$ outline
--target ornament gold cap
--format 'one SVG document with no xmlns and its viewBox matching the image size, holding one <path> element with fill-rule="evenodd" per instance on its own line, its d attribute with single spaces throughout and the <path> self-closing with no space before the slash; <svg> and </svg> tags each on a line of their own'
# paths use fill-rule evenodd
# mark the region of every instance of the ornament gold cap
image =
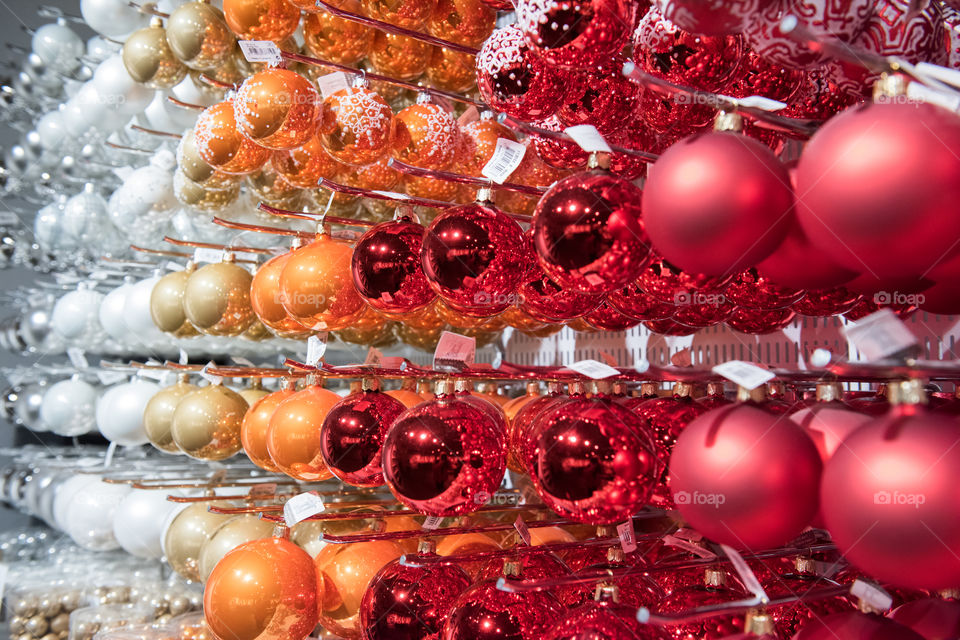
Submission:
<svg viewBox="0 0 960 640">
<path fill-rule="evenodd" d="M 622 548 L 618 546 L 613 546 L 608 548 L 606 555 L 607 562 L 613 564 L 621 564 L 625 562 L 625 554 Z"/>
<path fill-rule="evenodd" d="M 505 560 L 503 568 L 503 576 L 508 577 L 515 577 L 520 575 L 521 571 L 521 567 L 520 563 L 514 560 Z"/>
<path fill-rule="evenodd" d="M 605 152 L 599 152 L 595 151 L 590 154 L 587 163 L 587 169 L 599 169 L 608 170 L 610 167 L 610 154 Z"/>
<path fill-rule="evenodd" d="M 772 617 L 764 611 L 755 610 L 751 610 L 746 615 L 744 627 L 744 633 L 753 634 L 758 636 L 771 635 L 775 634 L 775 626 Z"/>
<path fill-rule="evenodd" d="M 616 531 L 614 527 L 609 525 L 598 525 L 596 529 L 596 538 L 603 538 L 614 537 L 617 535 Z"/>
<path fill-rule="evenodd" d="M 547 392 L 550 394 L 557 394 L 563 392 L 563 387 L 562 383 L 556 381 L 552 381 L 547 383 Z"/>
<path fill-rule="evenodd" d="M 953 587 L 953 588 L 940 589 L 937 593 L 938 596 L 943 599 L 949 599 L 956 600 L 960 599 L 960 587 Z"/>
<path fill-rule="evenodd" d="M 596 587 L 594 596 L 594 600 L 598 602 L 608 602 L 619 603 L 620 599 L 619 594 L 619 589 L 616 585 L 608 583 L 599 583 Z"/>
<path fill-rule="evenodd" d="M 417 387 L 417 381 L 413 378 L 406 378 L 402 381 L 400 389 L 404 390 L 415 391 Z"/>
<path fill-rule="evenodd" d="M 487 204 L 492 203 L 493 199 L 493 193 L 491 188 L 486 186 L 478 188 L 476 196 L 475 203 Z"/>
<path fill-rule="evenodd" d="M 743 118 L 741 114 L 733 112 L 720 111 L 716 116 L 713 123 L 713 130 L 716 132 L 724 132 L 726 131 L 740 133 L 743 131 Z"/>
<path fill-rule="evenodd" d="M 471 380 L 463 378 L 459 378 L 454 381 L 454 391 L 458 393 L 465 392 L 471 392 L 473 389 L 473 384 Z"/>
<path fill-rule="evenodd" d="M 704 585 L 710 587 L 721 587 L 727 585 L 727 577 L 725 571 L 715 568 L 706 568 L 704 575 Z"/>
<path fill-rule="evenodd" d="M 420 540 L 417 549 L 417 553 L 421 555 L 435 554 L 436 550 L 436 543 L 431 540 Z"/>
<path fill-rule="evenodd" d="M 375 378 L 363 378 L 361 382 L 361 390 L 366 392 L 367 391 L 379 391 L 381 386 L 379 379 Z"/>
<path fill-rule="evenodd" d="M 591 383 L 592 391 L 595 394 L 609 395 L 612 392 L 613 386 L 612 382 L 605 380 L 596 380 Z"/>
<path fill-rule="evenodd" d="M 682 381 L 678 381 L 674 384 L 672 392 L 675 397 L 691 397 L 693 390 L 693 385 L 690 383 Z"/>
<path fill-rule="evenodd" d="M 449 379 L 442 379 L 436 381 L 434 388 L 434 393 L 437 395 L 449 395 L 453 393 L 454 389 L 454 384 L 453 380 Z"/>
<path fill-rule="evenodd" d="M 760 385 L 759 387 L 752 389 L 748 389 L 739 385 L 737 389 L 736 402 L 764 402 L 768 396 L 766 385 Z"/>
<path fill-rule="evenodd" d="M 177 383 L 180 384 L 187 384 L 189 381 L 189 374 L 181 372 L 182 373 L 178 373 L 177 378 Z"/>
<path fill-rule="evenodd" d="M 659 395 L 659 384 L 655 382 L 643 382 L 640 387 L 640 396 L 655 396 Z"/>
<path fill-rule="evenodd" d="M 806 556 L 797 556 L 794 561 L 794 568 L 797 573 L 817 573 L 816 562 L 813 558 Z"/>
<path fill-rule="evenodd" d="M 358 380 L 354 380 L 356 381 L 351 381 L 349 387 L 349 391 L 351 394 L 355 393 L 360 392 L 362 388 L 362 383 Z"/>
<path fill-rule="evenodd" d="M 612 385 L 612 394 L 616 396 L 625 396 L 627 392 L 627 386 L 626 382 L 620 381 L 615 381 Z"/>
<path fill-rule="evenodd" d="M 833 381 L 829 382 L 819 382 L 816 386 L 816 402 L 828 402 L 841 400 L 843 396 L 843 392 L 842 387 L 839 382 Z"/>
<path fill-rule="evenodd" d="M 907 92 L 908 79 L 903 74 L 895 73 L 883 72 L 878 80 L 874 83 L 873 88 L 872 97 L 875 102 L 883 102 L 891 98 L 906 96 Z"/>
<path fill-rule="evenodd" d="M 716 396 L 724 396 L 724 387 L 723 383 L 719 382 L 712 382 L 707 384 L 706 391 L 707 395 Z"/>
<path fill-rule="evenodd" d="M 888 399 L 891 405 L 908 405 L 927 404 L 928 400 L 924 388 L 924 381 L 919 379 L 909 379 L 888 383 L 886 391 Z"/>
<path fill-rule="evenodd" d="M 568 383 L 568 395 L 572 396 L 575 395 L 580 395 L 584 394 L 585 390 L 585 384 L 581 381 L 572 381 Z"/>
</svg>

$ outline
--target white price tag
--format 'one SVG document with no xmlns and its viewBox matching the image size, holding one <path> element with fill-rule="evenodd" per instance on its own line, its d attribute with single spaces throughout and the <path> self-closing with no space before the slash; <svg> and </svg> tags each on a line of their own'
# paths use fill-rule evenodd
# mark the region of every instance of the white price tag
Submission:
<svg viewBox="0 0 960 640">
<path fill-rule="evenodd" d="M 205 263 L 218 263 L 222 262 L 224 252 L 222 250 L 203 247 L 199 247 L 195 249 L 193 260 L 196 264 Z"/>
<path fill-rule="evenodd" d="M 633 524 L 631 520 L 625 522 L 620 524 L 616 527 L 622 550 L 627 554 L 634 552 L 637 548 L 637 544 Z"/>
<path fill-rule="evenodd" d="M 325 332 L 320 334 L 309 336 L 307 343 L 307 352 L 305 365 L 316 367 L 320 362 L 326 350 L 328 334 Z"/>
<path fill-rule="evenodd" d="M 189 357 L 186 351 L 182 348 L 180 348 L 179 351 L 178 364 L 185 365 L 189 363 Z"/>
<path fill-rule="evenodd" d="M 260 62 L 274 65 L 282 63 L 282 57 L 279 47 L 273 42 L 269 41 L 247 40 L 239 40 L 238 43 L 245 58 L 250 62 Z"/>
<path fill-rule="evenodd" d="M 104 468 L 108 468 L 111 466 L 117 447 L 117 442 L 111 442 L 107 448 L 104 460 Z"/>
<path fill-rule="evenodd" d="M 743 584 L 752 594 L 765 603 L 770 600 L 756 576 L 744 559 L 735 549 L 726 545 L 721 545 L 721 547 L 730 560 L 738 574 Z"/>
<path fill-rule="evenodd" d="M 216 385 L 222 383 L 223 377 L 215 375 L 209 372 L 210 368 L 216 365 L 210 360 L 203 368 L 200 372 L 200 376 L 206 380 L 211 384 Z"/>
<path fill-rule="evenodd" d="M 240 356 L 232 356 L 231 359 L 234 363 L 240 366 L 249 367 L 255 367 L 254 363 L 250 360 L 244 357 Z"/>
<path fill-rule="evenodd" d="M 341 72 L 335 72 L 319 77 L 316 81 L 317 86 L 321 94 L 324 99 L 342 90 L 350 89 L 350 83 L 345 73 Z"/>
<path fill-rule="evenodd" d="M 920 83 L 911 81 L 907 87 L 907 96 L 908 98 L 933 104 L 954 112 L 960 110 L 960 96 L 937 90 Z"/>
<path fill-rule="evenodd" d="M 185 268 L 185 266 L 179 263 L 172 261 L 166 261 L 165 268 L 170 271 L 183 271 Z"/>
<path fill-rule="evenodd" d="M 439 369 L 444 367 L 460 370 L 468 368 L 475 363 L 476 339 L 444 330 L 436 348 L 433 360 L 433 369 Z"/>
<path fill-rule="evenodd" d="M 522 161 L 527 147 L 520 143 L 498 137 L 493 155 L 486 165 L 481 170 L 482 175 L 499 184 L 505 182 L 514 171 L 518 168 Z"/>
<path fill-rule="evenodd" d="M 584 124 L 586 125 L 578 125 L 566 128 L 564 132 L 573 139 L 575 143 L 588 153 L 593 152 L 604 152 L 609 153 L 613 151 L 598 130 L 592 125 Z"/>
<path fill-rule="evenodd" d="M 100 371 L 96 375 L 101 384 L 105 386 L 110 386 L 126 380 L 128 374 L 118 371 Z"/>
<path fill-rule="evenodd" d="M 159 370 L 153 369 L 141 369 L 136 372 L 136 375 L 141 378 L 144 378 L 159 381 L 163 381 L 166 377 L 167 372 Z"/>
<path fill-rule="evenodd" d="M 664 545 L 673 547 L 687 551 L 701 558 L 708 559 L 714 559 L 718 556 L 710 550 L 688 541 L 672 535 L 666 535 L 661 539 Z"/>
<path fill-rule="evenodd" d="M 250 497 L 273 497 L 276 493 L 277 487 L 277 483 L 261 483 L 252 486 L 249 493 Z"/>
<path fill-rule="evenodd" d="M 69 347 L 66 351 L 68 357 L 72 365 L 77 369 L 86 369 L 90 366 L 83 350 L 77 347 Z"/>
<path fill-rule="evenodd" d="M 435 516 L 429 516 L 425 518 L 423 523 L 422 528 L 428 530 L 435 530 L 439 527 L 443 520 L 443 517 Z"/>
<path fill-rule="evenodd" d="M 896 315 L 890 309 L 884 308 L 859 320 L 844 328 L 845 335 L 854 345 L 859 352 L 868 360 L 882 359 L 917 346 L 917 338 Z"/>
<path fill-rule="evenodd" d="M 594 360 L 581 360 L 566 366 L 566 368 L 593 379 L 604 379 L 619 374 L 619 371 L 607 364 Z"/>
<path fill-rule="evenodd" d="M 366 365 L 376 366 L 380 366 L 383 358 L 382 352 L 374 347 L 369 347 L 364 363 Z"/>
<path fill-rule="evenodd" d="M 863 601 L 872 608 L 879 612 L 884 612 L 889 610 L 893 603 L 893 599 L 888 593 L 878 586 L 857 578 L 851 586 L 850 594 Z"/>
<path fill-rule="evenodd" d="M 380 190 L 372 190 L 371 193 L 376 194 L 389 199 L 403 201 L 413 199 L 409 195 L 397 192 Z"/>
<path fill-rule="evenodd" d="M 325 510 L 325 506 L 319 495 L 315 492 L 306 492 L 293 497 L 284 504 L 283 515 L 287 527 L 291 527 L 304 520 Z"/>
<path fill-rule="evenodd" d="M 20 223 L 19 217 L 14 213 L 10 211 L 2 211 L 0 214 L 0 226 L 8 227 L 16 225 Z"/>
<path fill-rule="evenodd" d="M 742 98 L 736 98 L 724 95 L 723 97 L 741 106 L 758 109 L 769 112 L 777 112 L 787 107 L 787 104 L 779 101 L 764 97 L 755 95 L 749 96 Z"/>
<path fill-rule="evenodd" d="M 712 372 L 717 374 L 746 389 L 751 390 L 755 389 L 775 378 L 775 374 L 768 370 L 748 362 L 734 360 L 720 364 L 712 368 Z"/>
<path fill-rule="evenodd" d="M 531 545 L 531 535 L 529 529 L 521 515 L 518 515 L 514 523 L 514 527 L 524 544 Z"/>
</svg>

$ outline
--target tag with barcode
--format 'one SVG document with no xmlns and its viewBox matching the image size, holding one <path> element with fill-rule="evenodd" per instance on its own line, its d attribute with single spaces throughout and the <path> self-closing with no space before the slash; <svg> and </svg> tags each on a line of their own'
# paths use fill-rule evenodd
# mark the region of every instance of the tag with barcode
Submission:
<svg viewBox="0 0 960 640">
<path fill-rule="evenodd" d="M 629 520 L 616 526 L 616 528 L 620 542 L 621 547 L 624 552 L 628 554 L 634 552 L 637 548 L 635 533 L 632 521 Z"/>
<path fill-rule="evenodd" d="M 850 593 L 867 604 L 872 608 L 879 612 L 884 612 L 890 609 L 893 603 L 892 597 L 888 593 L 878 586 L 857 578 L 850 588 Z"/>
<path fill-rule="evenodd" d="M 604 363 L 594 360 L 586 360 L 578 361 L 566 366 L 566 368 L 574 371 L 592 379 L 604 379 L 619 374 L 618 370 Z"/>
<path fill-rule="evenodd" d="M 320 362 L 326 350 L 328 334 L 325 332 L 319 334 L 310 336 L 307 342 L 307 351 L 305 364 L 309 366 L 316 367 Z"/>
<path fill-rule="evenodd" d="M 267 63 L 273 65 L 280 64 L 282 57 L 279 47 L 273 42 L 269 41 L 247 40 L 239 40 L 238 43 L 244 56 L 248 62 L 258 62 Z"/>
<path fill-rule="evenodd" d="M 72 365 L 78 369 L 84 369 L 88 368 L 89 364 L 83 350 L 77 347 L 71 347 L 66 350 L 66 353 Z"/>
<path fill-rule="evenodd" d="M 435 516 L 427 516 L 424 521 L 422 527 L 424 529 L 431 530 L 435 530 L 439 527 L 443 520 L 443 517 Z"/>
<path fill-rule="evenodd" d="M 441 336 L 434 353 L 433 368 L 438 369 L 443 367 L 461 370 L 469 367 L 475 363 L 476 339 L 444 330 Z"/>
<path fill-rule="evenodd" d="M 598 130 L 593 125 L 585 124 L 566 128 L 564 132 L 573 139 L 575 143 L 588 153 L 593 152 L 603 152 L 610 153 L 612 150 Z"/>
<path fill-rule="evenodd" d="M 741 555 L 734 549 L 726 545 L 720 545 L 724 552 L 728 557 L 738 574 L 743 584 L 752 594 L 765 603 L 769 601 L 768 596 L 754 573 Z"/>
<path fill-rule="evenodd" d="M 374 347 L 369 347 L 364 363 L 365 365 L 376 366 L 380 366 L 383 356 L 382 352 Z"/>
<path fill-rule="evenodd" d="M 498 138 L 494 152 L 490 160 L 481 170 L 482 175 L 499 184 L 505 182 L 521 163 L 527 147 L 522 144 L 503 138 Z"/>
<path fill-rule="evenodd" d="M 917 346 L 917 338 L 896 315 L 890 309 L 884 308 L 859 320 L 844 328 L 845 335 L 862 355 L 868 360 L 882 359 L 911 349 Z"/>
<path fill-rule="evenodd" d="M 223 254 L 223 250 L 204 247 L 196 247 L 194 254 L 193 261 L 198 264 L 203 263 L 218 263 L 222 262 Z"/>
<path fill-rule="evenodd" d="M 202 377 L 210 383 L 214 385 L 221 384 L 223 379 L 222 377 L 211 373 L 208 370 L 216 365 L 210 360 L 203 368 L 199 373 L 201 377 Z"/>
<path fill-rule="evenodd" d="M 345 73 L 341 72 L 335 72 L 319 77 L 316 81 L 317 86 L 321 94 L 324 99 L 342 90 L 350 89 L 350 83 Z"/>
<path fill-rule="evenodd" d="M 260 483 L 251 487 L 249 494 L 252 497 L 273 497 L 276 493 L 277 487 L 277 483 Z"/>
<path fill-rule="evenodd" d="M 710 550 L 688 541 L 676 537 L 672 535 L 667 535 L 662 538 L 663 545 L 674 547 L 688 552 L 705 559 L 713 559 L 718 556 Z"/>
<path fill-rule="evenodd" d="M 288 527 L 292 527 L 304 520 L 322 512 L 325 510 L 325 506 L 319 495 L 315 492 L 307 492 L 298 495 L 287 501 L 284 505 L 283 513 L 285 522 Z"/>
<path fill-rule="evenodd" d="M 768 370 L 751 363 L 742 361 L 728 361 L 712 368 L 712 372 L 715 373 L 748 390 L 752 390 L 757 388 L 776 377 L 774 374 Z"/>
<path fill-rule="evenodd" d="M 520 514 L 514 522 L 514 527 L 520 537 L 524 543 L 529 546 L 531 543 L 532 538 L 528 527 Z"/>
</svg>

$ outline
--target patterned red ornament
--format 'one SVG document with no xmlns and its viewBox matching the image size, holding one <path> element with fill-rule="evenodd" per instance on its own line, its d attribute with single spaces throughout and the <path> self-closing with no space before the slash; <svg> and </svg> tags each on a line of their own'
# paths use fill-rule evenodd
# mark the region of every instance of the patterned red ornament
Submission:
<svg viewBox="0 0 960 640">
<path fill-rule="evenodd" d="M 581 293 L 571 288 L 563 288 L 545 275 L 538 279 L 529 281 L 521 285 L 518 291 L 521 301 L 521 309 L 533 317 L 546 322 L 560 322 L 584 316 L 597 308 L 602 301 L 602 296 Z"/>
<path fill-rule="evenodd" d="M 663 302 L 646 293 L 641 287 L 639 280 L 608 294 L 606 299 L 610 306 L 624 314 L 641 321 L 666 319 L 672 317 L 676 309 L 674 305 Z"/>
<path fill-rule="evenodd" d="M 726 324 L 732 328 L 743 333 L 754 334 L 764 334 L 781 330 L 792 322 L 796 314 L 791 308 L 763 310 L 744 308 L 738 308 L 726 319 Z"/>
<path fill-rule="evenodd" d="M 924 637 L 907 627 L 894 621 L 875 614 L 867 614 L 855 611 L 832 614 L 821 618 L 813 618 L 806 623 L 794 637 L 794 640 L 835 640 L 839 637 L 844 638 L 857 638 L 861 640 L 923 640 Z"/>
<path fill-rule="evenodd" d="M 791 309 L 797 313 L 808 316 L 827 317 L 844 313 L 852 309 L 861 298 L 860 294 L 853 293 L 841 286 L 834 289 L 807 291 L 805 297 L 791 305 Z"/>
<path fill-rule="evenodd" d="M 750 16 L 776 0 L 658 0 L 657 3 L 666 18 L 683 29 L 696 34 L 703 34 L 716 36 L 737 34 L 741 32 Z"/>
<path fill-rule="evenodd" d="M 391 313 L 408 313 L 424 307 L 436 298 L 436 294 L 430 287 L 421 267 L 420 257 L 424 227 L 408 219 L 402 219 L 379 224 L 365 232 L 355 246 L 351 260 L 353 281 L 358 293 L 376 310 Z"/>
<path fill-rule="evenodd" d="M 511 593 L 497 589 L 495 579 L 476 584 L 461 595 L 454 603 L 442 634 L 442 640 L 541 640 L 563 613 L 564 607 L 555 597 L 546 592 Z"/>
<path fill-rule="evenodd" d="M 804 295 L 803 291 L 779 285 L 768 278 L 759 274 L 756 269 L 748 269 L 737 276 L 734 280 L 724 291 L 726 298 L 739 306 L 751 309 L 778 309 L 788 307 L 802 299 Z"/>
<path fill-rule="evenodd" d="M 535 134 L 532 136 L 535 150 L 542 160 L 549 165 L 561 169 L 580 169 L 586 165 L 589 155 L 575 143 L 568 140 L 562 140 Z M 536 123 L 538 127 L 549 131 L 562 132 L 565 128 L 556 115 Z"/>
<path fill-rule="evenodd" d="M 912 63 L 923 61 L 944 65 L 949 63 L 949 41 L 944 30 L 944 16 L 939 3 L 929 3 L 910 14 L 911 4 L 910 0 L 877 0 L 874 4 L 872 14 L 854 45 L 884 56 L 893 55 L 903 58 Z"/>
<path fill-rule="evenodd" d="M 631 316 L 625 315 L 615 308 L 611 306 L 609 302 L 605 300 L 597 309 L 584 316 L 584 320 L 592 327 L 599 330 L 612 331 L 625 331 L 639 324 L 639 320 Z"/>
</svg>

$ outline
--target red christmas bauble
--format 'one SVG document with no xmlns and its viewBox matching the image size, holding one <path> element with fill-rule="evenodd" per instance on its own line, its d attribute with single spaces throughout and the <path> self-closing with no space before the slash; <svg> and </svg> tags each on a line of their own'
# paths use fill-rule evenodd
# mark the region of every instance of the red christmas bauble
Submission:
<svg viewBox="0 0 960 640">
<path fill-rule="evenodd" d="M 913 63 L 924 61 L 942 65 L 949 63 L 948 41 L 944 28 L 944 14 L 938 3 L 929 3 L 912 12 L 910 0 L 877 0 L 872 8 L 872 14 L 854 45 L 884 56 L 894 55 Z"/>
<path fill-rule="evenodd" d="M 636 118 L 638 110 L 638 97 L 641 90 L 639 86 L 625 77 L 622 72 L 624 59 L 618 56 L 596 67 L 572 75 L 557 115 L 561 122 L 567 127 L 583 124 L 593 124 L 603 136 L 608 136 L 622 130 L 625 122 L 631 122 Z M 646 145 L 637 148 L 646 149 Z"/>
<path fill-rule="evenodd" d="M 639 280 L 608 294 L 606 298 L 608 304 L 625 315 L 632 317 L 640 321 L 659 320 L 672 317 L 676 309 L 674 305 L 663 302 L 646 293 L 641 287 Z"/>
<path fill-rule="evenodd" d="M 917 405 L 896 405 L 886 416 L 863 427 L 847 437 L 824 468 L 821 498 L 823 514 L 834 541 L 850 562 L 873 577 L 897 585 L 920 589 L 938 589 L 960 585 L 960 561 L 952 550 L 960 544 L 960 523 L 953 515 L 958 509 L 956 487 L 960 466 L 960 451 L 955 445 L 960 434 L 960 426 L 952 418 L 931 413 Z"/>
<path fill-rule="evenodd" d="M 540 580 L 565 576 L 570 574 L 570 568 L 554 554 L 548 553 L 525 553 L 514 560 L 519 571 L 518 578 L 525 580 Z M 482 566 L 476 576 L 475 582 L 496 581 L 503 573 L 505 562 L 503 558 L 494 558 Z M 571 588 L 566 587 L 552 593 L 562 602 L 564 602 L 563 595 L 570 595 Z M 568 592 L 563 594 L 559 592 Z"/>
<path fill-rule="evenodd" d="M 729 88 L 728 95 L 740 98 L 757 95 L 788 103 L 803 88 L 806 78 L 802 71 L 773 64 L 753 50 L 749 50 L 742 61 L 733 86 Z"/>
<path fill-rule="evenodd" d="M 511 593 L 497 589 L 495 579 L 476 584 L 461 595 L 454 603 L 442 634 L 443 640 L 540 640 L 564 613 L 564 607 L 555 597 L 546 592 Z"/>
<path fill-rule="evenodd" d="M 806 80 L 797 95 L 793 97 L 789 106 L 779 113 L 786 117 L 816 119 L 820 120 L 827 119 L 859 101 L 858 97 L 838 87 L 824 70 L 819 69 L 806 72 Z"/>
<path fill-rule="evenodd" d="M 960 287 L 956 281 L 938 283 L 918 294 L 919 307 L 923 310 L 935 314 L 950 315 L 960 313 Z"/>
<path fill-rule="evenodd" d="M 537 441 L 535 437 L 538 433 L 537 427 L 541 417 L 560 404 L 566 401 L 570 398 L 557 392 L 543 396 L 532 401 L 523 407 L 509 424 L 509 448 L 516 461 L 518 466 L 528 472 L 535 464 L 537 452 Z"/>
<path fill-rule="evenodd" d="M 742 403 L 709 411 L 691 422 L 679 436 L 670 459 L 669 479 L 674 501 L 684 518 L 696 529 L 712 540 L 740 548 L 761 549 L 775 547 L 793 538 L 808 525 L 817 510 L 820 475 L 822 464 L 816 448 L 807 434 L 797 425 L 761 409 Z"/>
<path fill-rule="evenodd" d="M 636 608 L 610 600 L 595 602 L 590 602 L 568 612 L 545 637 L 548 640 L 669 640 L 670 636 L 663 628 L 641 623 L 636 619 Z"/>
<path fill-rule="evenodd" d="M 960 117 L 928 103 L 905 103 L 879 103 L 852 108 L 827 122 L 813 137 L 807 145 L 797 167 L 797 192 L 805 195 L 798 201 L 797 217 L 810 241 L 845 267 L 883 277 L 920 276 L 948 256 L 960 231 L 960 218 L 951 214 L 951 203 L 960 197 L 960 159 L 951 151 L 960 144 Z"/>
<path fill-rule="evenodd" d="M 681 579 L 676 588 L 668 590 L 667 595 L 659 606 L 659 611 L 676 613 L 698 607 L 718 604 L 745 598 L 744 591 L 737 582 L 724 571 L 716 569 L 707 569 L 704 581 L 704 574 L 693 571 L 685 572 L 676 572 L 683 576 L 688 576 L 698 581 L 691 584 L 684 584 L 688 581 Z M 670 636 L 676 640 L 687 640 L 692 637 L 701 640 L 713 640 L 742 630 L 743 622 L 741 616 L 727 615 L 713 617 L 693 622 L 673 625 L 669 628 Z"/>
<path fill-rule="evenodd" d="M 421 258 L 424 274 L 431 287 L 447 302 L 456 306 L 460 311 L 481 316 L 499 313 L 513 302 L 512 296 L 520 284 L 528 268 L 524 247 L 523 231 L 517 223 L 492 205 L 475 203 L 449 209 L 435 218 L 424 234 Z"/>
<path fill-rule="evenodd" d="M 592 327 L 599 330 L 610 331 L 625 331 L 639 324 L 639 320 L 631 316 L 625 315 L 615 308 L 611 306 L 609 302 L 605 300 L 597 309 L 584 316 L 584 320 Z"/>
<path fill-rule="evenodd" d="M 811 244 L 798 226 L 794 225 L 785 237 L 782 243 L 765 259 L 756 265 L 757 272 L 780 285 L 800 289 L 829 289 L 848 282 L 857 276 L 857 273 L 836 263 L 828 252 L 819 249 Z"/>
<path fill-rule="evenodd" d="M 646 504 L 660 472 L 660 468 L 646 423 L 611 398 L 601 396 L 588 399 L 573 399 L 557 406 L 539 421 L 536 435 L 536 460 L 531 474 L 536 489 L 544 503 L 563 517 L 590 524 L 608 524 L 622 521 Z"/>
<path fill-rule="evenodd" d="M 646 321 L 642 323 L 647 329 L 656 334 L 676 336 L 687 336 L 696 333 L 698 329 L 682 324 L 671 317 L 663 319 Z"/>
<path fill-rule="evenodd" d="M 538 57 L 527 42 L 521 29 L 515 25 L 510 25 L 495 31 L 484 43 L 476 59 L 477 85 L 483 100 L 495 109 L 522 120 L 542 120 L 554 114 L 563 102 L 563 85 L 557 71 Z"/>
<path fill-rule="evenodd" d="M 831 598 L 800 602 L 773 607 L 769 611 L 779 633 L 778 637 L 788 639 L 794 637 L 796 632 L 811 619 L 824 617 L 834 613 L 849 612 L 855 608 L 846 596 L 836 596 Z M 811 573 L 797 573 L 791 572 L 784 574 L 771 574 L 769 578 L 761 580 L 765 590 L 770 598 L 788 597 L 836 585 L 833 581 Z"/>
<path fill-rule="evenodd" d="M 699 329 L 715 325 L 725 321 L 732 315 L 736 308 L 735 304 L 728 299 L 725 293 L 712 293 L 692 292 L 688 300 L 681 300 L 675 307 L 675 312 L 672 317 L 676 321 L 687 326 Z"/>
<path fill-rule="evenodd" d="M 640 206 L 641 192 L 635 185 L 604 170 L 593 170 L 570 176 L 557 182 L 543 195 L 536 208 L 533 221 L 534 244 L 541 265 L 546 273 L 559 285 L 590 294 L 600 294 L 615 290 L 635 280 L 649 263 L 651 257 Z"/>
<path fill-rule="evenodd" d="M 328 468 L 337 478 L 350 485 L 364 487 L 381 486 L 384 482 L 382 470 L 382 446 L 384 435 L 393 422 L 406 409 L 402 403 L 390 396 L 377 390 L 364 390 L 348 396 L 331 408 L 321 426 L 321 454 Z"/>
<path fill-rule="evenodd" d="M 658 4 L 667 19 L 673 22 L 683 29 L 694 33 L 712 35 L 730 35 L 740 33 L 749 17 L 775 0 L 658 0 Z"/>
<path fill-rule="evenodd" d="M 602 301 L 602 296 L 582 293 L 572 288 L 563 288 L 544 274 L 542 277 L 522 284 L 518 290 L 521 301 L 521 309 L 533 317 L 546 322 L 560 322 L 584 316 L 597 308 Z"/>
<path fill-rule="evenodd" d="M 844 313 L 854 307 L 861 298 L 860 294 L 854 293 L 842 287 L 838 287 L 833 289 L 812 291 L 807 291 L 805 297 L 791 305 L 791 309 L 797 313 L 808 316 L 814 316 L 827 317 Z"/>
<path fill-rule="evenodd" d="M 394 560 L 382 568 L 372 580 L 364 593 L 360 610 L 360 624 L 365 640 L 432 640 L 438 637 L 448 617 L 454 602 L 472 583 L 471 578 L 460 568 L 452 564 L 431 564 L 424 566 L 408 566 Z"/>
<path fill-rule="evenodd" d="M 826 463 L 840 446 L 844 439 L 859 428 L 870 421 L 870 417 L 853 409 L 848 405 L 838 400 L 828 402 L 819 402 L 790 414 L 790 419 L 805 429 L 812 439 L 821 455 L 821 459 Z"/>
<path fill-rule="evenodd" d="M 660 259 L 652 262 L 637 280 L 638 286 L 645 292 L 657 300 L 671 305 L 689 298 L 694 291 L 705 293 L 720 293 L 732 282 L 736 274 L 732 274 L 725 276 L 709 276 L 681 271 L 665 260 Z"/>
<path fill-rule="evenodd" d="M 953 638 L 960 637 L 960 602 L 953 600 L 947 600 L 936 598 L 924 598 L 903 604 L 888 614 L 889 618 L 909 628 L 918 633 L 928 640 Z"/>
<path fill-rule="evenodd" d="M 720 276 L 732 274 L 753 266 L 773 252 L 789 231 L 794 200 L 787 170 L 764 144 L 738 134 L 725 132 L 714 132 L 692 137 L 673 145 L 650 168 L 642 199 L 646 229 L 656 250 L 672 263 L 687 271 Z"/>
<path fill-rule="evenodd" d="M 782 330 L 794 320 L 796 313 L 789 308 L 763 310 L 744 308 L 738 308 L 726 319 L 726 324 L 732 328 L 743 333 L 754 334 L 764 334 Z"/>
<path fill-rule="evenodd" d="M 588 154 L 574 142 L 564 139 L 558 139 L 541 135 L 533 134 L 532 136 L 535 150 L 542 160 L 550 166 L 561 169 L 581 169 L 587 164 Z M 556 115 L 536 123 L 539 128 L 556 132 L 562 132 L 565 128 Z"/>
<path fill-rule="evenodd" d="M 638 3 L 627 0 L 519 0 L 516 8 L 518 24 L 529 44 L 542 59 L 552 66 L 571 69 L 584 69 L 608 59 L 623 49 L 628 42 L 637 20 Z"/>
<path fill-rule="evenodd" d="M 424 307 L 436 298 L 436 294 L 430 287 L 421 267 L 421 249 L 424 227 L 406 218 L 379 224 L 365 232 L 355 245 L 351 260 L 352 277 L 358 293 L 376 310 L 391 313 L 408 313 Z"/>
<path fill-rule="evenodd" d="M 748 269 L 737 276 L 734 280 L 723 292 L 726 298 L 740 306 L 752 309 L 778 309 L 788 307 L 803 298 L 805 291 L 783 286 L 758 273 L 756 269 Z"/>
<path fill-rule="evenodd" d="M 855 611 L 832 614 L 821 618 L 816 617 L 809 620 L 794 637 L 794 640 L 835 640 L 839 638 L 855 638 L 859 640 L 923 640 L 923 636 L 901 624 L 874 614 L 867 614 Z"/>
<path fill-rule="evenodd" d="M 383 447 L 383 473 L 389 487 L 399 501 L 410 508 L 429 515 L 442 516 L 458 515 L 475 511 L 483 505 L 484 500 L 476 499 L 478 495 L 494 493 L 504 477 L 506 465 L 506 434 L 483 410 L 450 395 L 439 395 L 433 400 L 409 409 L 396 419 L 385 436 Z"/>
</svg>

